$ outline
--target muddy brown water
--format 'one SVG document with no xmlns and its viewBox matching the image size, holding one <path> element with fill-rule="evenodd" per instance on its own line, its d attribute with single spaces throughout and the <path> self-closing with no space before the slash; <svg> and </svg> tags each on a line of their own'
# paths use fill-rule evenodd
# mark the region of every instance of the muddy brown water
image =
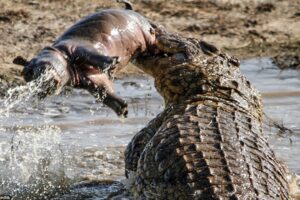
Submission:
<svg viewBox="0 0 300 200">
<path fill-rule="evenodd" d="M 0 135 L 0 197 L 4 195 L 18 199 L 105 199 L 110 192 L 114 192 L 121 188 L 121 184 L 113 181 L 122 181 L 124 177 L 123 151 L 130 139 L 154 117 L 163 109 L 163 100 L 153 87 L 153 79 L 145 76 L 139 77 L 129 77 L 115 81 L 116 92 L 129 102 L 129 114 L 127 119 L 118 118 L 112 111 L 95 102 L 94 98 L 84 91 L 76 90 L 63 95 L 51 97 L 42 102 L 35 100 L 21 101 L 4 113 L 4 99 L 1 100 Z M 261 92 L 264 98 L 265 111 L 269 117 L 292 129 L 295 133 L 286 137 L 279 137 L 273 130 L 266 132 L 272 147 L 280 158 L 287 164 L 291 172 L 300 174 L 300 71 L 281 71 L 272 64 L 269 58 L 258 58 L 242 61 L 241 66 L 242 70 L 250 80 Z"/>
</svg>

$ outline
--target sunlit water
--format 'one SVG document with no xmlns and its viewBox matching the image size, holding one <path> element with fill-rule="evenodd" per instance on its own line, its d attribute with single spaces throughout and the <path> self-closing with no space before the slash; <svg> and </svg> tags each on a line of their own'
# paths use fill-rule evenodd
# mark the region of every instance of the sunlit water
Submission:
<svg viewBox="0 0 300 200">
<path fill-rule="evenodd" d="M 117 181 L 124 179 L 124 161 L 123 151 L 127 144 L 136 132 L 146 125 L 148 121 L 157 115 L 163 108 L 163 100 L 157 93 L 153 85 L 153 80 L 147 77 L 130 77 L 115 81 L 116 92 L 129 103 L 129 114 L 127 119 L 118 118 L 112 111 L 98 103 L 95 103 L 95 99 L 85 91 L 75 90 L 66 94 L 49 98 L 41 102 L 32 99 L 32 90 L 16 103 L 12 100 L 2 100 L 0 123 L 0 195 L 8 195 L 13 196 L 17 199 L 92 199 L 105 199 L 109 193 L 117 191 L 122 186 Z M 300 126 L 300 71 L 279 71 L 268 58 L 244 60 L 241 65 L 242 70 L 251 81 L 263 94 L 265 106 L 265 112 L 274 119 L 295 131 L 293 135 L 283 138 L 279 137 L 275 134 L 268 134 L 271 145 L 281 159 L 287 163 L 291 172 L 300 174 Z"/>
</svg>

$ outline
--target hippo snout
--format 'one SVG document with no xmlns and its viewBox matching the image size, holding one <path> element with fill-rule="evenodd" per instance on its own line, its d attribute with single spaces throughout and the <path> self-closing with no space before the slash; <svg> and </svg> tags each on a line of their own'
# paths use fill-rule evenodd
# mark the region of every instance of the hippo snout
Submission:
<svg viewBox="0 0 300 200">
<path fill-rule="evenodd" d="M 37 94 L 39 98 L 43 99 L 47 96 L 57 92 L 58 91 L 70 81 L 70 75 L 67 68 L 65 63 L 60 62 L 56 62 L 55 58 L 52 57 L 51 60 L 49 57 L 49 62 L 41 59 L 34 59 L 27 65 L 23 68 L 23 72 L 22 73 L 25 80 L 27 82 L 35 81 L 38 86 L 41 87 L 42 90 Z"/>
<path fill-rule="evenodd" d="M 44 74 L 46 70 L 46 67 L 44 66 L 34 67 L 30 66 L 26 66 L 26 68 L 25 66 L 22 73 L 25 80 L 27 82 L 35 80 L 42 76 L 43 72 Z"/>
<path fill-rule="evenodd" d="M 32 80 L 33 80 L 32 73 L 33 75 L 33 70 L 29 68 L 24 68 L 22 72 L 22 74 L 26 82 L 28 82 Z"/>
</svg>

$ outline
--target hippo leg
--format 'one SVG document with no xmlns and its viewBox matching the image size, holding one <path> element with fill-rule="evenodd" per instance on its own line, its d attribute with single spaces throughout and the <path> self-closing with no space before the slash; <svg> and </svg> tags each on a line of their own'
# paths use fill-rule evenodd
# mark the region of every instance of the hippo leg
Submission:
<svg viewBox="0 0 300 200">
<path fill-rule="evenodd" d="M 104 104 L 110 108 L 115 111 L 115 112 L 118 116 L 127 117 L 128 111 L 128 106 L 125 100 L 122 99 L 113 93 L 109 92 L 103 87 L 100 87 L 96 88 L 90 88 L 86 89 L 96 98 L 97 98 L 97 101 L 101 101 Z"/>
<path fill-rule="evenodd" d="M 81 83 L 79 86 L 79 88 L 85 89 L 89 91 L 97 100 L 102 102 L 110 108 L 114 110 L 118 116 L 120 116 L 127 117 L 128 111 L 128 106 L 125 100 L 122 99 L 115 94 L 113 89 L 113 85 L 109 78 L 106 74 L 96 73 L 97 74 L 92 73 L 90 74 L 85 74 L 85 76 L 81 76 Z"/>
<path fill-rule="evenodd" d="M 74 52 L 73 59 L 73 61 L 74 63 L 79 66 L 84 63 L 85 65 L 89 65 L 94 67 L 102 71 L 111 71 L 119 61 L 119 58 L 117 57 L 113 57 L 101 55 L 95 48 L 91 47 L 89 47 L 79 46 L 79 48 L 78 46 Z"/>
<path fill-rule="evenodd" d="M 107 93 L 106 97 L 103 99 L 103 103 L 115 111 L 118 116 L 127 117 L 128 113 L 128 106 L 125 100 L 122 99 L 113 93 Z"/>
</svg>

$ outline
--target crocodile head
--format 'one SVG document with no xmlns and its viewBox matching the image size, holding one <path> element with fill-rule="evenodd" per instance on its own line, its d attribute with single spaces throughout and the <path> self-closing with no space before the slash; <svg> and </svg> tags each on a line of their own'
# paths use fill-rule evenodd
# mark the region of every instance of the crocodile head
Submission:
<svg viewBox="0 0 300 200">
<path fill-rule="evenodd" d="M 214 46 L 206 42 L 196 39 L 182 37 L 165 32 L 157 35 L 157 50 L 155 55 L 145 55 L 137 59 L 137 66 L 144 71 L 155 78 L 155 85 L 158 91 L 163 97 L 166 104 L 170 104 L 190 101 L 194 99 L 214 99 L 218 101 L 231 102 L 247 109 L 251 108 L 261 110 L 261 101 L 259 93 L 252 87 L 250 83 L 241 72 L 239 66 L 239 60 L 222 52 Z"/>
</svg>

